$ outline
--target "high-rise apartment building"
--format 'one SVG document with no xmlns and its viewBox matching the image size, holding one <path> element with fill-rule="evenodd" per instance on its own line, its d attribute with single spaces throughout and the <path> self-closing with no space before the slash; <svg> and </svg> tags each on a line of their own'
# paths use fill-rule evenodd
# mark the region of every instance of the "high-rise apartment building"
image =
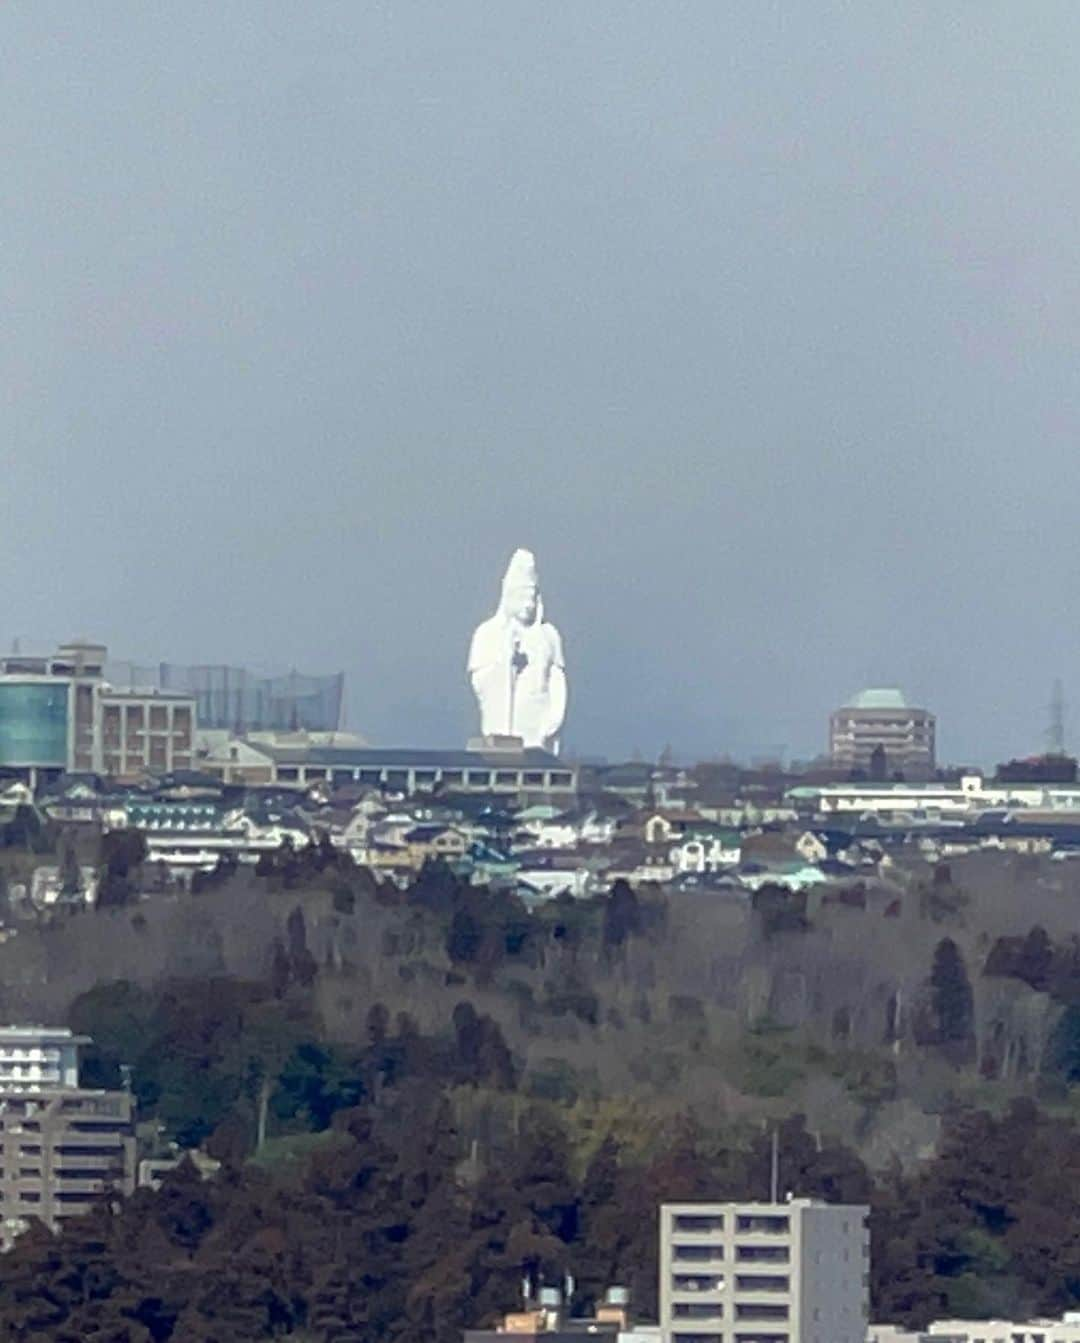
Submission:
<svg viewBox="0 0 1080 1343">
<path fill-rule="evenodd" d="M 65 1218 L 85 1214 L 105 1190 L 130 1195 L 135 1183 L 134 1105 L 130 1092 L 90 1090 L 78 1085 L 78 1050 L 89 1041 L 66 1030 L 36 1027 L 0 1027 L 0 1248 L 8 1248 L 33 1217 L 53 1229 Z"/>
<path fill-rule="evenodd" d="M 908 706 L 902 693 L 895 689 L 868 689 L 855 696 L 849 704 L 835 711 L 830 717 L 830 756 L 833 765 L 846 771 L 858 770 L 873 778 L 877 772 L 882 780 L 891 779 L 899 772 L 908 780 L 930 777 L 935 767 L 935 716 L 927 710 Z"/>
<path fill-rule="evenodd" d="M 866 1343 L 869 1298 L 869 1238 L 865 1223 L 870 1209 L 861 1205 L 836 1205 L 800 1198 L 776 1203 L 664 1204 L 660 1213 L 660 1343 Z"/>
</svg>

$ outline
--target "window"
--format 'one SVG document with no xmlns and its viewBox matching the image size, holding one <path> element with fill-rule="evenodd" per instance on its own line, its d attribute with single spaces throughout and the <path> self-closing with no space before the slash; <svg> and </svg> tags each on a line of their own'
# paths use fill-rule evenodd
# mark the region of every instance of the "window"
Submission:
<svg viewBox="0 0 1080 1343">
<path fill-rule="evenodd" d="M 787 1215 L 747 1214 L 737 1216 L 737 1231 L 747 1233 L 772 1234 L 787 1234 L 789 1230 L 789 1219 Z"/>
<path fill-rule="evenodd" d="M 736 1260 L 745 1263 L 789 1263 L 789 1250 L 787 1246 L 737 1246 L 736 1251 Z"/>
<path fill-rule="evenodd" d="M 789 1280 L 787 1276 L 753 1274 L 739 1274 L 736 1278 L 736 1287 L 738 1291 L 757 1292 L 786 1292 L 789 1288 Z"/>
<path fill-rule="evenodd" d="M 707 1263 L 723 1259 L 723 1247 L 719 1245 L 692 1245 L 680 1244 L 673 1247 L 673 1259 L 677 1261 L 695 1263 Z"/>
<path fill-rule="evenodd" d="M 724 1228 L 724 1217 L 720 1214 L 677 1214 L 674 1219 L 674 1231 L 697 1234 L 712 1234 L 722 1232 Z"/>
<path fill-rule="evenodd" d="M 723 1290 L 725 1280 L 723 1276 L 712 1274 L 674 1274 L 672 1280 L 672 1289 L 676 1292 L 715 1292 Z"/>
<path fill-rule="evenodd" d="M 673 1319 L 687 1319 L 691 1320 L 716 1319 L 721 1318 L 723 1314 L 723 1306 L 719 1303 L 675 1303 L 672 1310 Z"/>
<path fill-rule="evenodd" d="M 742 1320 L 784 1320 L 788 1318 L 789 1310 L 787 1304 L 741 1303 L 736 1305 L 736 1318 Z"/>
</svg>

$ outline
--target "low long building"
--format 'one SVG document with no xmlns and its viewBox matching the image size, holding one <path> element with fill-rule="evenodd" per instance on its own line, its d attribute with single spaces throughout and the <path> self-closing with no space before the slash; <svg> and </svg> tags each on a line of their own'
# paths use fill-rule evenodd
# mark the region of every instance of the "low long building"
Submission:
<svg viewBox="0 0 1080 1343">
<path fill-rule="evenodd" d="M 1037 1319 L 1019 1322 L 999 1319 L 975 1320 L 945 1320 L 933 1322 L 923 1331 L 910 1331 L 888 1325 L 871 1325 L 867 1343 L 1080 1343 L 1080 1312 L 1067 1312 L 1060 1319 Z"/>
<path fill-rule="evenodd" d="M 962 776 L 958 783 L 850 783 L 795 786 L 784 796 L 799 815 L 826 817 L 842 815 L 871 816 L 884 820 L 915 820 L 928 821 L 970 818 L 991 809 L 1021 809 L 1059 813 L 1080 811 L 1080 786 L 1033 783 L 996 783 L 976 774 Z"/>
<path fill-rule="evenodd" d="M 198 762 L 200 769 L 216 774 L 226 782 L 257 782 L 302 788 L 321 781 L 336 786 L 366 784 L 408 794 L 441 790 L 448 793 L 490 793 L 525 800 L 554 796 L 572 800 L 578 790 L 578 768 L 539 748 L 512 750 L 446 750 L 360 747 L 299 741 L 234 740 L 217 746 Z"/>
</svg>

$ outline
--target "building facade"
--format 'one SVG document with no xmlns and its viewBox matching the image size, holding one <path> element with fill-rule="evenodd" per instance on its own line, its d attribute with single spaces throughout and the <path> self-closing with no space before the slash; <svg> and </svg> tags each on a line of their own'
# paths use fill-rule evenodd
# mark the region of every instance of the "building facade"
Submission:
<svg viewBox="0 0 1080 1343">
<path fill-rule="evenodd" d="M 163 773 L 192 768 L 197 720 L 195 695 L 155 689 L 116 689 L 105 680 L 106 647 L 96 643 L 74 641 L 43 657 L 14 654 L 0 659 L 0 768 L 24 778 L 32 785 L 64 773 L 81 772 L 133 777 L 144 772 Z"/>
<path fill-rule="evenodd" d="M 936 758 L 936 719 L 928 710 L 908 706 L 901 692 L 894 689 L 872 689 L 863 691 L 831 715 L 829 753 L 833 766 L 846 771 L 859 770 L 872 777 L 877 773 L 882 779 L 893 778 L 898 772 L 909 778 L 928 777 L 934 771 Z"/>
<path fill-rule="evenodd" d="M 87 1037 L 75 1036 L 68 1028 L 51 1028 L 35 1026 L 0 1026 L 0 1095 L 20 1093 L 31 1094 L 47 1089 L 78 1087 L 79 1049 L 89 1042 Z"/>
<path fill-rule="evenodd" d="M 78 1051 L 88 1041 L 65 1030 L 31 1027 L 0 1027 L 0 1247 L 7 1249 L 34 1218 L 54 1230 L 63 1219 L 88 1213 L 102 1194 L 112 1189 L 119 1195 L 129 1195 L 135 1188 L 134 1100 L 128 1091 L 111 1092 L 81 1088 L 78 1083 Z"/>
<path fill-rule="evenodd" d="M 507 750 L 431 750 L 342 746 L 312 741 L 266 741 L 258 738 L 246 742 L 234 741 L 223 744 L 199 760 L 200 769 L 232 782 L 241 765 L 249 779 L 255 770 L 263 781 L 300 789 L 322 782 L 332 787 L 361 784 L 409 795 L 440 790 L 446 793 L 491 793 L 521 800 L 553 797 L 570 800 L 577 796 L 578 768 L 539 748 Z"/>
<path fill-rule="evenodd" d="M 869 1238 L 865 1223 L 870 1209 L 861 1205 L 834 1205 L 807 1199 L 793 1199 L 780 1203 L 664 1204 L 660 1212 L 660 1338 L 663 1343 L 866 1343 L 869 1297 Z"/>
<path fill-rule="evenodd" d="M 111 687 L 100 687 L 98 693 L 100 730 L 99 771 L 113 777 L 133 776 L 145 772 L 160 774 L 191 769 L 193 765 L 196 710 L 194 698 L 186 694 L 163 691 L 118 690 Z"/>
</svg>

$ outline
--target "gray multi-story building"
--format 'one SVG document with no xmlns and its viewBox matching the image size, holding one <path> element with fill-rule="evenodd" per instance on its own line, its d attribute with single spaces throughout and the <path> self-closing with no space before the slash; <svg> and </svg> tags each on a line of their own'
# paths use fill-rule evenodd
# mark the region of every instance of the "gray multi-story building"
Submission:
<svg viewBox="0 0 1080 1343">
<path fill-rule="evenodd" d="M 828 1204 L 811 1199 L 795 1198 L 775 1203 L 664 1204 L 660 1213 L 660 1343 L 865 1343 L 868 1325 L 869 1243 L 866 1206 Z"/>
<path fill-rule="evenodd" d="M 876 767 L 880 767 L 881 778 L 891 778 L 899 772 L 909 779 L 929 778 L 935 767 L 936 748 L 935 744 L 936 724 L 935 716 L 925 709 L 908 706 L 902 693 L 895 689 L 867 689 L 854 696 L 850 703 L 836 710 L 830 717 L 830 759 L 835 767 L 849 771 L 858 770 L 872 777 Z"/>
<path fill-rule="evenodd" d="M 104 1192 L 130 1195 L 135 1185 L 134 1103 L 129 1092 L 86 1089 L 78 1085 L 78 1050 L 89 1041 L 66 1030 L 24 1026 L 0 1028 L 0 1248 L 8 1248 L 34 1217 L 54 1230 L 63 1219 L 88 1212 Z"/>
</svg>

